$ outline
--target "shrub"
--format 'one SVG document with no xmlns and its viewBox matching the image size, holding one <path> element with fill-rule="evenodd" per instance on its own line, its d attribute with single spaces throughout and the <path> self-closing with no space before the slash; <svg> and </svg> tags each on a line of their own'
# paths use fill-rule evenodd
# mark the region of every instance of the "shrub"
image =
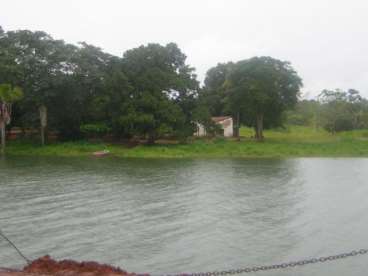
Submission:
<svg viewBox="0 0 368 276">
<path fill-rule="evenodd" d="M 98 123 L 94 124 L 85 124 L 80 126 L 80 130 L 86 137 L 91 138 L 100 138 L 111 132 L 111 128 L 106 125 L 107 124 L 101 123 Z"/>
</svg>

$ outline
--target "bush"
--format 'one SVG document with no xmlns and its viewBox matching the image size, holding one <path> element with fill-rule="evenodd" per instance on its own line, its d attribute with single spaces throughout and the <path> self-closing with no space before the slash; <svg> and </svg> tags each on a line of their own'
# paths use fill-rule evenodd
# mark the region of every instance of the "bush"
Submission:
<svg viewBox="0 0 368 276">
<path fill-rule="evenodd" d="M 80 130 L 86 137 L 91 138 L 100 138 L 111 132 L 111 128 L 106 125 L 107 124 L 102 123 L 99 123 L 95 124 L 85 124 L 80 126 Z"/>
<path fill-rule="evenodd" d="M 334 120 L 329 121 L 323 126 L 325 130 L 332 133 L 337 132 L 345 131 L 349 131 L 354 129 L 354 126 L 352 120 L 349 118 L 344 117 L 340 116 L 342 117 L 338 117 Z"/>
</svg>

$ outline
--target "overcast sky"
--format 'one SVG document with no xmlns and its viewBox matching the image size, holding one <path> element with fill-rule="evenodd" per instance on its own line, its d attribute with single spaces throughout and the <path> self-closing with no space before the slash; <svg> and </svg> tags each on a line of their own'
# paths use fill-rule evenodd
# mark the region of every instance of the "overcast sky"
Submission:
<svg viewBox="0 0 368 276">
<path fill-rule="evenodd" d="M 310 97 L 317 94 L 324 88 L 359 89 L 364 96 L 368 97 L 368 2 L 363 0 L 351 0 L 347 1 L 335 0 L 171 0 L 65 0 L 61 1 L 39 0 L 0 0 L 0 24 L 6 30 L 25 29 L 46 31 L 54 37 L 70 43 L 85 41 L 100 47 L 110 53 L 120 56 L 128 49 L 152 42 L 162 43 L 176 42 L 188 57 L 187 62 L 195 67 L 200 80 L 203 81 L 206 71 L 219 62 L 236 61 L 256 56 L 266 55 L 290 61 L 304 81 L 304 93 Z"/>
</svg>

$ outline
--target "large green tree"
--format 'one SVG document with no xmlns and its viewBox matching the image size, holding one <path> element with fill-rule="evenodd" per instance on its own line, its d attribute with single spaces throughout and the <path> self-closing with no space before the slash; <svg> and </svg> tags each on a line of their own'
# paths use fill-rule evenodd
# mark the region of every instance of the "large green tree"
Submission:
<svg viewBox="0 0 368 276">
<path fill-rule="evenodd" d="M 185 136 L 192 135 L 194 128 L 192 117 L 195 106 L 194 102 L 197 95 L 198 87 L 198 83 L 193 69 L 185 63 L 186 57 L 174 43 L 170 43 L 165 46 L 157 44 L 150 44 L 133 49 L 126 52 L 123 57 L 123 63 L 124 71 L 132 88 L 130 91 L 129 100 L 123 103 L 121 114 L 118 119 L 122 129 L 133 134 L 139 134 L 147 136 L 149 143 L 153 143 L 157 138 L 163 135 L 181 135 Z"/>
<path fill-rule="evenodd" d="M 102 109 L 101 103 L 108 94 L 108 82 L 111 78 L 109 78 L 111 63 L 118 58 L 106 53 L 102 49 L 86 43 L 80 43 L 77 47 L 73 47 L 68 50 L 72 55 L 70 58 L 70 69 L 66 75 L 64 73 L 62 81 L 56 89 L 57 93 L 54 99 L 54 109 L 57 115 L 54 121 L 54 125 L 58 128 L 63 138 L 68 139 L 75 139 L 80 137 L 80 126 L 89 123 L 98 121 L 98 122 L 106 120 L 106 115 Z"/>
<path fill-rule="evenodd" d="M 16 116 L 15 121 L 18 126 L 29 127 L 37 127 L 41 124 L 41 142 L 45 142 L 45 129 L 47 125 L 58 131 L 61 137 L 70 139 L 79 137 L 80 124 L 95 120 L 97 116 L 95 100 L 106 92 L 108 69 L 112 60 L 117 58 L 103 52 L 100 48 L 85 43 L 81 43 L 77 46 L 64 43 L 62 40 L 56 40 L 46 33 L 37 31 L 19 30 L 21 31 L 11 31 L 0 34 L 0 80 L 24 87 L 24 100 L 19 104 L 15 106 Z"/>
<path fill-rule="evenodd" d="M 11 83 L 24 87 L 24 100 L 18 106 L 21 111 L 16 121 L 25 126 L 36 126 L 41 125 L 41 141 L 45 141 L 45 131 L 49 109 L 53 115 L 53 104 L 55 107 L 55 97 L 58 92 L 58 88 L 65 80 L 65 76 L 70 74 L 74 67 L 69 60 L 73 55 L 73 51 L 67 51 L 76 47 L 66 45 L 62 40 L 55 40 L 48 34 L 39 31 L 33 32 L 27 30 L 9 31 L 0 39 L 0 45 L 1 51 L 6 52 L 6 59 L 0 60 L 0 67 L 4 68 L 3 74 Z M 14 77 L 9 80 L 9 74 Z"/>
<path fill-rule="evenodd" d="M 212 116 L 232 115 L 228 107 L 227 96 L 225 87 L 225 83 L 234 65 L 233 61 L 227 63 L 220 63 L 216 66 L 211 68 L 207 71 L 206 76 L 204 82 L 204 86 L 200 94 L 200 98 L 207 105 Z"/>
<path fill-rule="evenodd" d="M 263 132 L 264 127 L 277 125 L 281 123 L 282 115 L 283 111 L 296 104 L 302 83 L 301 79 L 293 68 L 289 62 L 282 61 L 269 57 L 255 57 L 250 59 L 241 61 L 235 64 L 229 75 L 225 85 L 227 90 L 231 110 L 242 123 L 255 128 L 255 139 L 260 140 L 264 139 Z"/>
</svg>

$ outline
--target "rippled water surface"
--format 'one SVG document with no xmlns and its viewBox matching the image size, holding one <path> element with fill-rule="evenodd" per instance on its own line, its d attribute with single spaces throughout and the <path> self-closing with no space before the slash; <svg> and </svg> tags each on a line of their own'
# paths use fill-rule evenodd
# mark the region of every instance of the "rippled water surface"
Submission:
<svg viewBox="0 0 368 276">
<path fill-rule="evenodd" d="M 31 259 L 48 253 L 57 258 L 71 258 L 79 260 L 95 260 L 120 266 L 128 271 L 161 273 L 203 271 L 235 268 L 253 265 L 270 264 L 324 255 L 335 254 L 368 247 L 368 159 L 327 159 L 251 160 L 134 160 L 108 159 L 8 158 L 0 160 L 0 227 Z M 263 275 L 364 275 L 368 270 L 368 256 L 361 256 L 331 263 L 316 264 L 306 267 L 256 274 Z M 0 239 L 0 266 L 19 266 L 23 262 L 4 241 Z"/>
</svg>

